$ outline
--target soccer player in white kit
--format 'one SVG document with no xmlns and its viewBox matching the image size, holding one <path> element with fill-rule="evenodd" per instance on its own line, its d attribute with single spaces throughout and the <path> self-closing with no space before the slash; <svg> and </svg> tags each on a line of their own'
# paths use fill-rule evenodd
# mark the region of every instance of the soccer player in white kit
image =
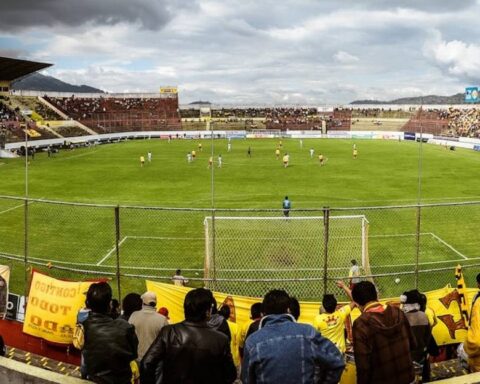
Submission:
<svg viewBox="0 0 480 384">
<path fill-rule="evenodd" d="M 221 168 L 222 166 L 222 156 L 220 153 L 218 156 L 218 167 Z"/>
<path fill-rule="evenodd" d="M 312 148 L 310 148 L 310 157 L 313 158 L 314 154 L 314 149 Z"/>
<path fill-rule="evenodd" d="M 231 144 L 232 143 L 228 142 L 227 147 L 227 152 L 231 152 Z"/>
<path fill-rule="evenodd" d="M 149 163 L 151 163 L 152 159 L 152 153 L 149 151 L 147 154 L 147 158 Z"/>
<path fill-rule="evenodd" d="M 190 163 L 192 162 L 192 156 L 190 152 L 188 152 L 187 155 L 187 162 Z"/>
</svg>

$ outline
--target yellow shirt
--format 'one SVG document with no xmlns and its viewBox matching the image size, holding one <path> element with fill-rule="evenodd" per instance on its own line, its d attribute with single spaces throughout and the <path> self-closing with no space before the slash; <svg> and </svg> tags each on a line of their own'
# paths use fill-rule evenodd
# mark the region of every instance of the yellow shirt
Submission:
<svg viewBox="0 0 480 384">
<path fill-rule="evenodd" d="M 280 150 L 278 148 L 275 152 L 276 155 L 278 156 L 280 154 Z"/>
<path fill-rule="evenodd" d="M 346 305 L 338 310 L 330 314 L 326 313 L 317 315 L 314 320 L 314 326 L 316 330 L 320 332 L 322 336 L 328 339 L 337 346 L 340 352 L 344 353 L 346 349 L 345 336 L 345 321 L 351 311 L 350 305 Z"/>
<path fill-rule="evenodd" d="M 191 154 L 194 158 L 196 156 L 196 152 L 193 150 L 191 153 Z"/>
<path fill-rule="evenodd" d="M 353 155 L 356 156 L 357 156 L 358 153 L 356 149 L 353 150 Z"/>
<path fill-rule="evenodd" d="M 284 156 L 283 157 L 283 162 L 286 163 L 288 162 L 288 156 L 286 155 Z"/>
<path fill-rule="evenodd" d="M 320 161 L 323 161 L 324 158 L 323 155 L 319 155 L 319 157 L 318 157 Z"/>
<path fill-rule="evenodd" d="M 143 163 L 145 161 L 144 156 L 141 156 L 140 159 L 141 162 Z"/>
</svg>

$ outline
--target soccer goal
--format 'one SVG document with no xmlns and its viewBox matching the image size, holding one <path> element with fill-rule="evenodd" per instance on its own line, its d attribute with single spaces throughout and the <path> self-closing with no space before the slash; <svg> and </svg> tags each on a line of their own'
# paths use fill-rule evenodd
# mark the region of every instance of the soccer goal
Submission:
<svg viewBox="0 0 480 384">
<path fill-rule="evenodd" d="M 352 259 L 355 259 L 363 268 L 364 274 L 370 274 L 368 251 L 368 220 L 364 215 L 344 216 L 330 216 L 326 224 L 323 216 L 289 217 L 276 216 L 266 217 L 206 217 L 204 221 L 205 231 L 205 277 L 212 280 L 205 284 L 212 289 L 232 293 L 250 295 L 263 295 L 266 289 L 281 287 L 302 298 L 318 296 L 323 289 L 324 277 L 347 277 Z M 323 272 L 326 264 L 327 275 Z"/>
</svg>

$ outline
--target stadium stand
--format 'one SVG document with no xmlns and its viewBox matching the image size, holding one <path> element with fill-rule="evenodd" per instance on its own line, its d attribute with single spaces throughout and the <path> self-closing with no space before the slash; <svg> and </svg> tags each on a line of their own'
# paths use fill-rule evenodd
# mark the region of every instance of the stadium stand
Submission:
<svg viewBox="0 0 480 384">
<path fill-rule="evenodd" d="M 80 98 L 73 95 L 68 98 L 53 98 L 46 96 L 44 98 L 73 119 L 79 121 L 83 124 L 92 128 L 99 133 L 108 133 L 126 131 L 174 130 L 181 129 L 180 116 L 178 112 L 178 98 L 176 94 L 174 96 L 151 98 L 110 98 L 106 97 L 90 98 Z"/>
<path fill-rule="evenodd" d="M 423 108 L 419 108 L 415 115 L 403 126 L 401 130 L 405 132 L 417 132 L 430 133 L 435 135 L 439 135 L 448 130 L 449 122 L 448 118 L 448 114 L 446 111 L 435 109 L 424 110 Z"/>
<path fill-rule="evenodd" d="M 476 138 L 480 138 L 480 110 L 475 108 L 468 109 L 464 110 L 453 108 L 449 108 L 447 113 L 449 121 L 448 124 L 448 134 L 451 136 L 455 136 Z"/>
</svg>

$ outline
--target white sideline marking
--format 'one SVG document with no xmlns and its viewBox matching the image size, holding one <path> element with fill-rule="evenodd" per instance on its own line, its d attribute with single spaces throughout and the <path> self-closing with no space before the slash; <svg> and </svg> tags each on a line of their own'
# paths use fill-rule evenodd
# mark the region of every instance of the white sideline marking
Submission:
<svg viewBox="0 0 480 384">
<path fill-rule="evenodd" d="M 205 238 L 203 237 L 166 237 L 146 236 L 126 236 L 126 238 L 133 239 L 144 239 L 163 240 L 205 240 Z"/>
<path fill-rule="evenodd" d="M 439 237 L 433 233 L 431 233 L 432 237 L 450 249 L 459 256 L 466 260 L 470 259 L 469 258 L 457 250 L 452 246 Z"/>
<path fill-rule="evenodd" d="M 102 265 L 104 261 L 106 261 L 116 249 L 116 245 L 114 245 L 110 251 L 95 265 L 99 266 Z M 118 244 L 119 248 L 127 238 L 127 236 L 125 236 Z"/>
<path fill-rule="evenodd" d="M 0 210 L 0 214 L 6 213 L 13 210 L 17 209 L 24 206 L 24 204 L 20 204 L 20 205 L 15 206 L 5 210 L 1 211 Z"/>
</svg>

